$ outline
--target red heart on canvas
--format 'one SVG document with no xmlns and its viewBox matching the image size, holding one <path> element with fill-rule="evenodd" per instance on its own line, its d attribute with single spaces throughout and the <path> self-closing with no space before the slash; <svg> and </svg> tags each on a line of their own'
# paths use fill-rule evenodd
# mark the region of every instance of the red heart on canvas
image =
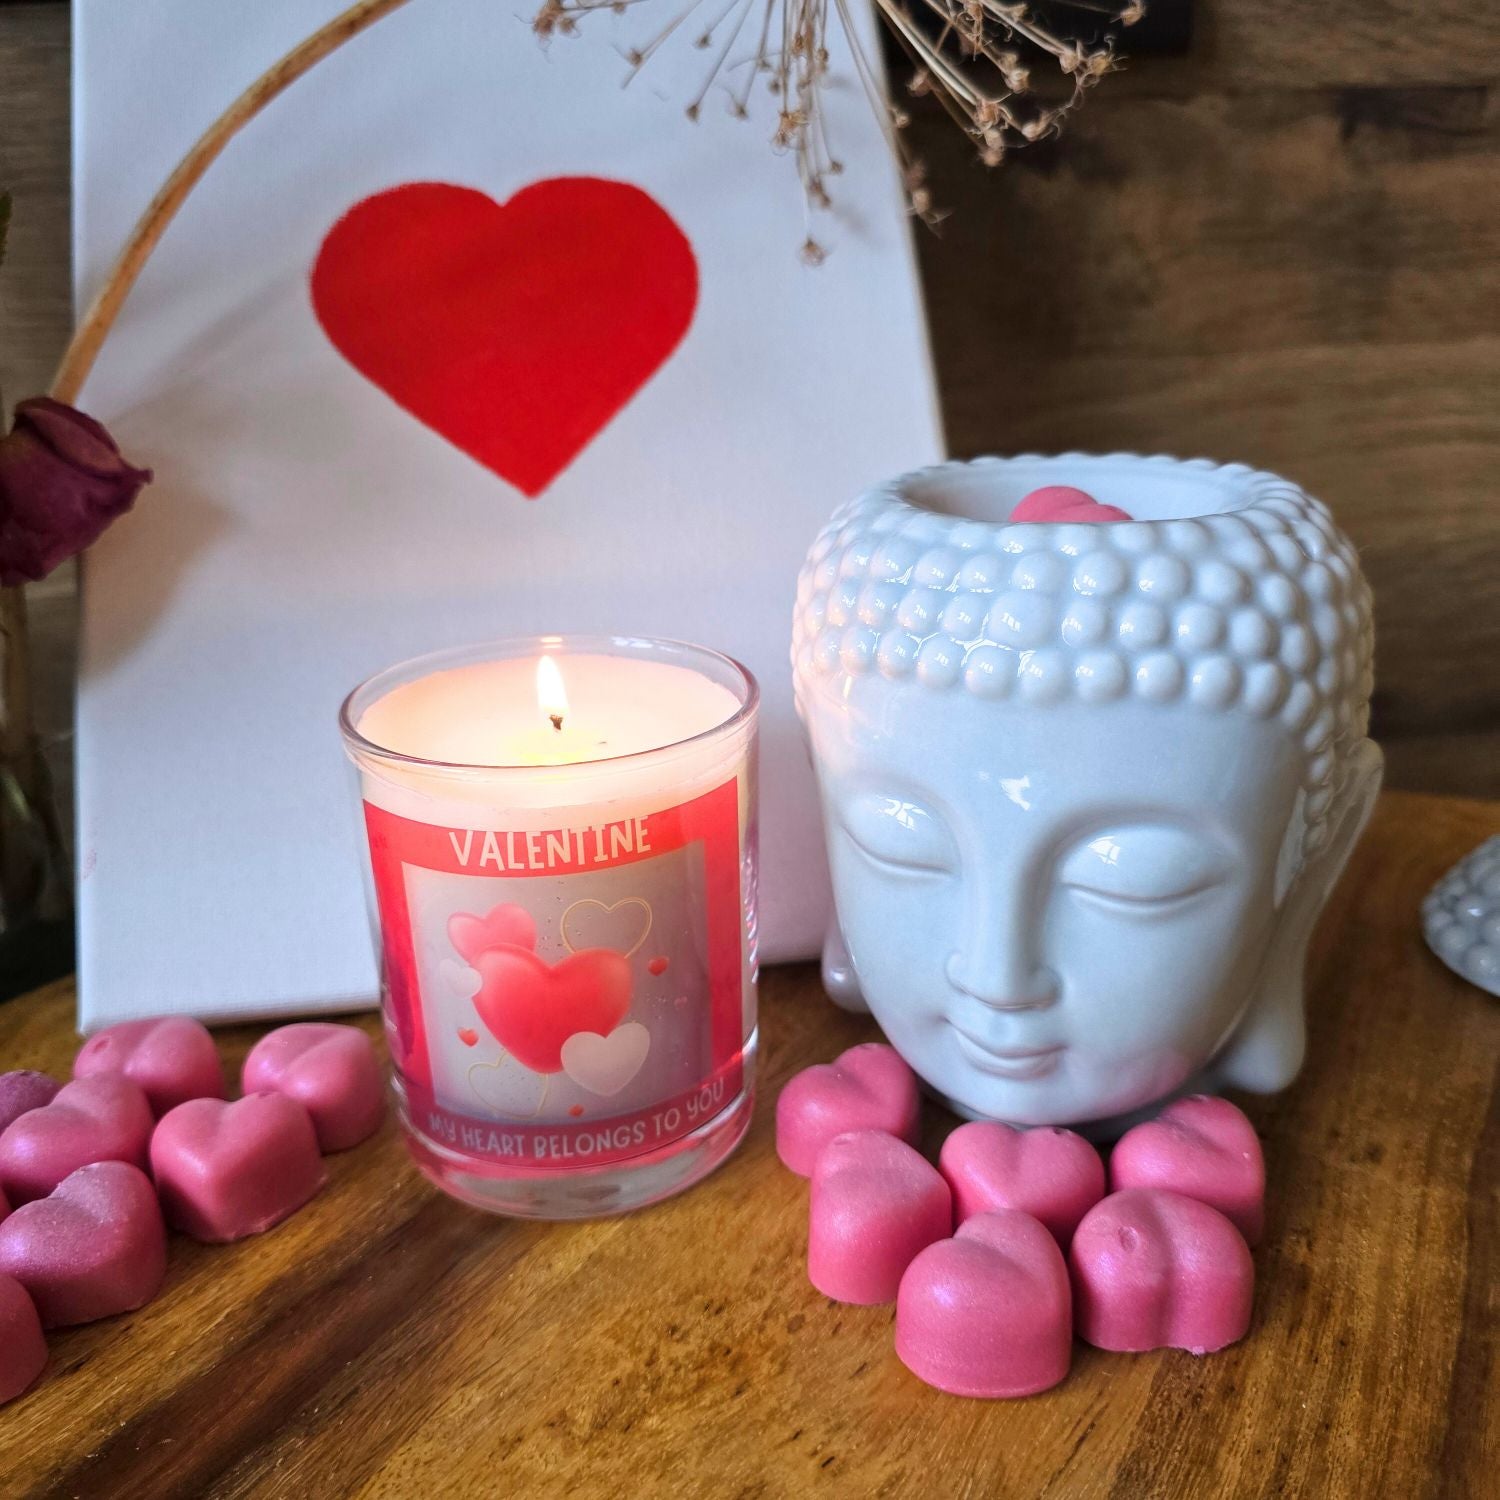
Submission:
<svg viewBox="0 0 1500 1500">
<path fill-rule="evenodd" d="M 1172 1102 L 1157 1118 L 1130 1129 L 1115 1146 L 1110 1161 L 1110 1188 L 1163 1188 L 1208 1204 L 1228 1216 L 1251 1246 L 1257 1243 L 1263 1230 L 1265 1171 L 1262 1149 L 1254 1127 L 1244 1113 L 1227 1100 L 1198 1094 Z"/>
<path fill-rule="evenodd" d="M 1066 522 L 1092 524 L 1133 520 L 1132 516 L 1121 508 L 1100 503 L 1085 491 L 1069 486 L 1055 485 L 1042 487 L 1027 494 L 1012 510 L 1009 520 L 1013 522 Z"/>
<path fill-rule="evenodd" d="M 500 903 L 482 917 L 466 913 L 454 913 L 448 920 L 447 929 L 449 941 L 466 962 L 472 964 L 480 953 L 500 946 L 515 946 L 530 950 L 535 950 L 537 938 L 535 920 L 527 909 L 514 903 Z"/>
<path fill-rule="evenodd" d="M 940 1153 L 940 1168 L 953 1190 L 957 1222 L 962 1223 L 975 1215 L 1002 1209 L 1020 1210 L 1040 1220 L 1065 1250 L 1081 1217 L 1106 1194 L 1103 1158 L 1088 1141 L 1074 1132 L 1053 1126 L 1022 1130 L 997 1122 L 976 1121 L 961 1125 L 948 1136 Z"/>
<path fill-rule="evenodd" d="M 519 1063 L 537 1073 L 550 1074 L 562 1071 L 561 1048 L 566 1039 L 581 1031 L 606 1036 L 623 1020 L 633 995 L 630 962 L 621 954 L 607 949 L 585 949 L 551 965 L 523 947 L 507 947 L 484 952 L 474 961 L 482 982 L 472 1004 L 493 1036 Z"/>
<path fill-rule="evenodd" d="M 809 1176 L 822 1148 L 837 1135 L 854 1130 L 882 1130 L 905 1141 L 915 1143 L 919 1109 L 916 1076 L 896 1051 L 883 1043 L 866 1043 L 844 1051 L 833 1063 L 806 1068 L 787 1083 L 777 1101 L 776 1144 L 781 1161 L 798 1175 Z"/>
<path fill-rule="evenodd" d="M 149 1178 L 137 1166 L 108 1160 L 84 1166 L 64 1179 L 50 1196 L 20 1207 L 0 1227 L 0 1273 L 14 1277 L 30 1294 L 45 1327 L 70 1326 L 136 1309 L 156 1295 L 167 1267 L 165 1232 L 156 1194 Z"/>
<path fill-rule="evenodd" d="M 1250 1252 L 1238 1230 L 1222 1213 L 1195 1199 L 1158 1189 L 1132 1189 L 1111 1194 L 1087 1213 L 1075 1233 L 1069 1253 L 1077 1332 L 1084 1340 L 1102 1349 L 1139 1352 L 1168 1346 L 1200 1354 L 1220 1349 L 1244 1336 L 1249 1326 L 1255 1273 Z"/>
<path fill-rule="evenodd" d="M 313 310 L 331 342 L 353 366 L 413 416 L 530 497 L 538 496 L 637 392 L 681 341 L 698 300 L 698 270 L 690 242 L 664 208 L 632 184 L 587 177 L 559 177 L 532 183 L 502 203 L 473 188 L 438 182 L 404 183 L 357 202 L 326 234 L 311 273 Z"/>
<path fill-rule="evenodd" d="M 473 1047 L 477 1044 L 479 1039 L 478 1032 L 472 1028 L 459 1028 L 457 1034 L 460 1041 L 467 1047 Z"/>
<path fill-rule="evenodd" d="M 106 1074 L 74 1081 L 60 1089 L 50 1104 L 23 1114 L 0 1133 L 0 1187 L 15 1206 L 49 1195 L 67 1176 L 86 1164 L 103 1161 L 124 1161 L 144 1169 L 154 1121 L 146 1095 L 137 1085 L 120 1075 Z"/>
<path fill-rule="evenodd" d="M 669 966 L 669 959 L 664 956 L 650 958 L 647 965 L 648 971 L 653 977 L 658 977 L 664 973 Z"/>
</svg>

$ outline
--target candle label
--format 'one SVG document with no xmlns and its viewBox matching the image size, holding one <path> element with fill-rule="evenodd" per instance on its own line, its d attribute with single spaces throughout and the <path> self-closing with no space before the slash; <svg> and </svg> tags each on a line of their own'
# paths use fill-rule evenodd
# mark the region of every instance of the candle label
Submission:
<svg viewBox="0 0 1500 1500">
<path fill-rule="evenodd" d="M 737 1098 L 741 1087 L 747 928 L 741 897 L 740 790 L 734 779 L 693 801 L 642 816 L 588 823 L 576 808 L 557 813 L 554 826 L 507 829 L 455 828 L 419 822 L 364 804 L 384 945 L 387 1034 L 414 1124 L 453 1152 L 489 1163 L 538 1169 L 605 1165 L 660 1148 L 704 1125 Z"/>
</svg>

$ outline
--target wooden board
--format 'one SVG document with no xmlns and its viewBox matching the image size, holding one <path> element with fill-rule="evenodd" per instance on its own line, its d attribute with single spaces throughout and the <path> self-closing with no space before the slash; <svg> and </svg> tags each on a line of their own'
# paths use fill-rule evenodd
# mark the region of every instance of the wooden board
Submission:
<svg viewBox="0 0 1500 1500">
<path fill-rule="evenodd" d="M 1182 1497 L 1475 1497 L 1491 1492 L 1500 1454 L 1500 1005 L 1444 970 L 1419 941 L 1416 906 L 1433 880 L 1500 822 L 1500 806 L 1388 794 L 1323 923 L 1311 965 L 1309 1064 L 1286 1094 L 1248 1103 L 1266 1142 L 1270 1201 L 1252 1334 L 1219 1356 L 1105 1354 L 1078 1345 L 1072 1374 L 1056 1391 L 1018 1403 L 980 1403 L 943 1396 L 920 1385 L 893 1356 L 891 1310 L 840 1307 L 815 1294 L 803 1276 L 806 1188 L 774 1159 L 772 1099 L 791 1073 L 874 1033 L 824 1001 L 811 969 L 776 970 L 764 980 L 761 1100 L 746 1144 L 714 1178 L 671 1202 L 620 1220 L 553 1226 L 489 1219 L 441 1197 L 416 1175 L 389 1125 L 377 1140 L 331 1161 L 331 1187 L 307 1209 L 265 1237 L 222 1249 L 174 1239 L 166 1291 L 140 1313 L 56 1335 L 46 1382 L 0 1414 L 0 1495 L 29 1496 L 443 1495 L 918 1495 Z M 70 990 L 61 986 L 0 1008 L 0 1066 L 66 1070 L 73 1046 Z M 239 1060 L 257 1031 L 224 1033 L 225 1052 Z M 929 1108 L 928 1150 L 951 1123 Z"/>
</svg>

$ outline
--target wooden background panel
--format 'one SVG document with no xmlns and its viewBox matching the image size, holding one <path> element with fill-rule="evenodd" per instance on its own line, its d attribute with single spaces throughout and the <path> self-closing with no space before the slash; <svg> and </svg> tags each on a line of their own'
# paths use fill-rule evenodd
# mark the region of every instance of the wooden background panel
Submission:
<svg viewBox="0 0 1500 1500">
<path fill-rule="evenodd" d="M 917 102 L 910 136 L 950 217 L 917 239 L 950 444 L 955 454 L 1076 447 L 1179 451 L 1248 461 L 1286 472 L 1332 503 L 1361 547 L 1377 596 L 1379 686 L 1376 721 L 1396 786 L 1500 796 L 1500 557 L 1500 95 L 1500 6 L 1447 0 L 1198 0 L 1190 55 L 1139 57 L 1099 88 L 1064 136 L 987 173 L 936 107 Z M 67 334 L 67 5 L 0 3 L 0 181 L 17 192 L 13 261 L 0 275 L 0 387 L 14 396 L 43 386 Z M 41 590 L 35 604 L 49 724 L 66 729 L 71 579 Z"/>
</svg>

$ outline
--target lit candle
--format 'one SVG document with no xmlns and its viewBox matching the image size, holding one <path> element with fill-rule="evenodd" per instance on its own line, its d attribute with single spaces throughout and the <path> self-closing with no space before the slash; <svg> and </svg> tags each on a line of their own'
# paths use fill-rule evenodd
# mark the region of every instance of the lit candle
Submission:
<svg viewBox="0 0 1500 1500">
<path fill-rule="evenodd" d="M 621 1210 L 672 1192 L 703 1175 L 733 1149 L 749 1121 L 755 1018 L 753 845 L 756 685 L 740 666 L 706 649 L 650 640 L 546 638 L 442 654 L 393 668 L 355 690 L 340 716 L 347 748 L 360 773 L 382 946 L 385 1009 L 401 1118 L 419 1166 L 444 1189 L 484 1208 L 543 1217 L 573 1217 Z"/>
</svg>

